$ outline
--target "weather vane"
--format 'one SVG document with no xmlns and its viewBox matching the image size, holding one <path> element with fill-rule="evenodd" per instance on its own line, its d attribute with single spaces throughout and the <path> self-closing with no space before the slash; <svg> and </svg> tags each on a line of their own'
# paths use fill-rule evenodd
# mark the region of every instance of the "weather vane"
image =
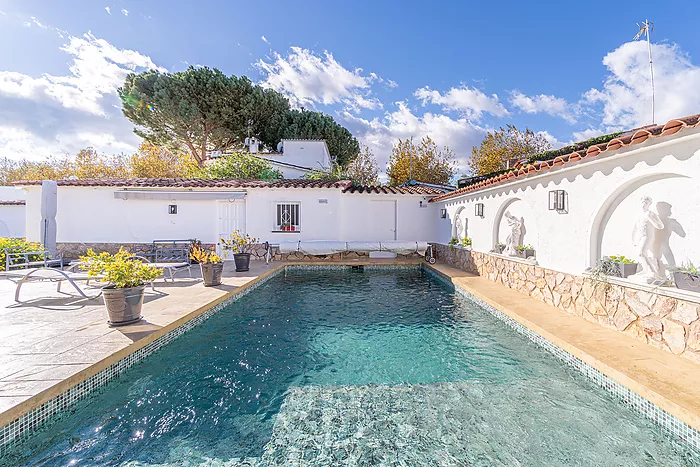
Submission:
<svg viewBox="0 0 700 467">
<path fill-rule="evenodd" d="M 646 37 L 648 48 L 650 75 L 651 88 L 652 92 L 651 97 L 651 104 L 652 124 L 655 124 L 655 98 L 653 66 L 652 56 L 650 35 L 654 28 L 654 24 L 646 20 L 642 23 L 637 23 L 639 30 L 633 39 L 634 40 L 639 40 L 644 34 Z"/>
</svg>

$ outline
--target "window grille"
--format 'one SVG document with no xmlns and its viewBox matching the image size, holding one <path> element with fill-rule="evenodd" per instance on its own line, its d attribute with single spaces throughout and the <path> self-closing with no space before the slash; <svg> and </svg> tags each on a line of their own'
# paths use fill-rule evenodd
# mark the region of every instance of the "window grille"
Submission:
<svg viewBox="0 0 700 467">
<path fill-rule="evenodd" d="M 283 203 L 276 203 L 275 208 L 275 220 L 274 231 L 300 231 L 300 203 L 296 202 L 285 202 Z"/>
</svg>

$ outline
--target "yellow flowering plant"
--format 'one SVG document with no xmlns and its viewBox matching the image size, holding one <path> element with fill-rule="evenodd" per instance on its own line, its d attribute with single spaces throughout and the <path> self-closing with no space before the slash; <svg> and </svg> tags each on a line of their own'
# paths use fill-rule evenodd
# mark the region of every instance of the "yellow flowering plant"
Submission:
<svg viewBox="0 0 700 467">
<path fill-rule="evenodd" d="M 81 268 L 87 271 L 90 277 L 99 277 L 101 281 L 108 282 L 115 288 L 127 288 L 136 287 L 151 282 L 161 275 L 162 270 L 134 258 L 132 254 L 128 251 L 120 248 L 119 252 L 113 255 L 107 252 L 96 253 L 91 249 L 88 250 L 86 255 L 80 257 L 81 264 Z"/>
<path fill-rule="evenodd" d="M 223 250 L 231 251 L 235 254 L 243 253 L 247 253 L 248 246 L 256 243 L 258 239 L 247 234 L 243 234 L 238 230 L 234 230 L 234 232 L 230 234 L 228 239 L 222 238 L 220 240 Z"/>
<path fill-rule="evenodd" d="M 212 250 L 208 251 L 201 247 L 202 246 L 192 245 L 190 252 L 190 258 L 202 264 L 212 263 L 213 264 L 220 263 L 222 260 L 222 258 L 216 254 L 216 252 Z"/>
</svg>

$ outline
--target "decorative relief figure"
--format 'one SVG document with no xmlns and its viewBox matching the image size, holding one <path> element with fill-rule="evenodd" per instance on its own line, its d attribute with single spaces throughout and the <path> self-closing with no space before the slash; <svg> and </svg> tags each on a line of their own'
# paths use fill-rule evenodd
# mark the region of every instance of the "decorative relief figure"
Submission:
<svg viewBox="0 0 700 467">
<path fill-rule="evenodd" d="M 642 215 L 635 225 L 634 238 L 634 244 L 639 248 L 638 253 L 640 259 L 641 271 L 637 272 L 632 278 L 639 278 L 650 284 L 663 285 L 668 281 L 667 274 L 668 269 L 676 266 L 675 258 L 670 248 L 670 236 L 675 233 L 684 238 L 686 234 L 679 221 L 671 217 L 672 207 L 668 202 L 660 202 L 656 203 L 657 213 L 651 209 L 652 199 L 646 196 L 641 199 Z"/>
<path fill-rule="evenodd" d="M 504 254 L 511 256 L 518 256 L 517 246 L 521 245 L 525 231 L 524 226 L 524 217 L 519 218 L 513 215 L 508 210 L 504 214 L 510 228 L 510 234 L 507 236 Z"/>
<path fill-rule="evenodd" d="M 672 211 L 672 205 L 666 202 L 661 201 L 656 204 L 656 209 L 660 220 L 664 227 L 656 232 L 656 242 L 658 250 L 659 259 L 663 258 L 665 264 L 660 261 L 660 265 L 664 270 L 659 269 L 663 276 L 666 276 L 667 271 L 677 267 L 675 257 L 670 248 L 670 238 L 674 232 L 681 238 L 685 238 L 686 234 L 682 226 L 676 219 L 671 217 Z"/>
<path fill-rule="evenodd" d="M 462 239 L 465 235 L 464 228 L 464 224 L 462 218 L 462 211 L 461 211 L 456 214 L 454 224 L 455 222 L 455 235 L 453 235 L 459 239 Z"/>
</svg>

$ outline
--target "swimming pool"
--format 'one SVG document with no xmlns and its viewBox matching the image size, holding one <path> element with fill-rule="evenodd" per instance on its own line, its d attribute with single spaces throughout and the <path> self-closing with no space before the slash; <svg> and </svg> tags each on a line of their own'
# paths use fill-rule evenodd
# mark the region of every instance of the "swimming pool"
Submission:
<svg viewBox="0 0 700 467">
<path fill-rule="evenodd" d="M 243 297 L 112 382 L 101 393 L 79 403 L 73 414 L 51 423 L 3 459 L 8 464 L 53 465 L 337 465 L 700 465 L 697 457 L 638 414 L 611 399 L 609 395 L 492 316 L 418 270 L 340 271 L 325 270 L 284 272 Z"/>
</svg>

